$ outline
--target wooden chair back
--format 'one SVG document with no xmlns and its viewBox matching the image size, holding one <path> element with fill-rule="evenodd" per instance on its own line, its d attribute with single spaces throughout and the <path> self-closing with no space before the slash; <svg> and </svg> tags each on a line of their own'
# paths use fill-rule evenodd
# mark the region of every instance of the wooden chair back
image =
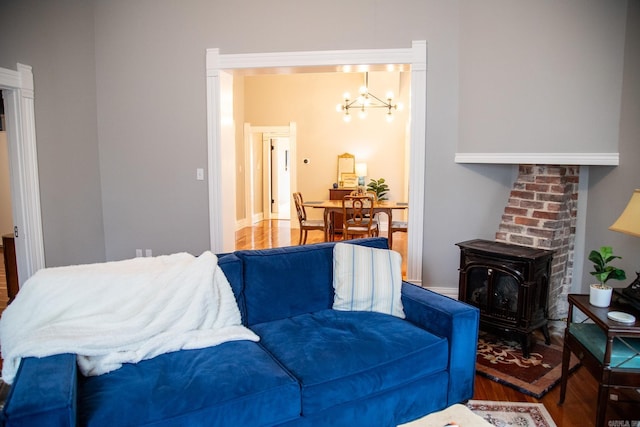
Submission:
<svg viewBox="0 0 640 427">
<path fill-rule="evenodd" d="M 378 201 L 378 199 L 377 194 L 373 191 L 371 191 L 369 190 L 363 193 L 358 190 L 354 190 L 349 194 L 352 196 L 359 196 L 366 195 L 370 196 L 374 198 L 374 201 Z"/>
<path fill-rule="evenodd" d="M 373 207 L 375 199 L 370 195 L 354 195 L 345 196 L 342 201 L 343 215 L 343 231 L 345 238 L 355 235 L 360 235 L 373 236 L 377 230 L 377 223 L 373 219 Z"/>
<path fill-rule="evenodd" d="M 323 231 L 325 235 L 325 241 L 327 240 L 328 236 L 333 234 L 333 226 L 330 218 L 327 219 L 327 223 L 323 220 L 308 219 L 307 216 L 306 211 L 303 205 L 303 198 L 300 192 L 293 193 L 293 197 L 300 226 L 299 244 L 306 244 L 308 231 L 315 230 Z"/>
<path fill-rule="evenodd" d="M 307 218 L 305 209 L 303 205 L 303 198 L 301 193 L 299 192 L 294 192 L 293 197 L 297 214 L 298 219 L 300 223 L 301 226 Z"/>
</svg>

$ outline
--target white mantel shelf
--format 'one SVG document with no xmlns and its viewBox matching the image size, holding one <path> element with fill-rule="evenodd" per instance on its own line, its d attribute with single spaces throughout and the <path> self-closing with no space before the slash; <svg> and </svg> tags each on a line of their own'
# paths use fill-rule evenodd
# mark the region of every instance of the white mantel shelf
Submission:
<svg viewBox="0 0 640 427">
<path fill-rule="evenodd" d="M 619 153 L 455 153 L 455 163 L 476 164 L 541 164 L 564 165 L 586 165 L 615 166 L 619 166 Z"/>
</svg>

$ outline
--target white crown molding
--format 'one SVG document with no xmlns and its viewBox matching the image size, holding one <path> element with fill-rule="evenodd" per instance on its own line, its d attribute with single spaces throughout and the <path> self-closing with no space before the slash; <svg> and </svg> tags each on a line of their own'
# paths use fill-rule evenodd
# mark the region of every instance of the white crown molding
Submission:
<svg viewBox="0 0 640 427">
<path fill-rule="evenodd" d="M 619 166 L 619 153 L 455 153 L 455 163 L 472 163 L 495 164 L 547 164 L 570 165 L 586 165 Z"/>
<path fill-rule="evenodd" d="M 306 52 L 285 52 L 219 55 L 216 61 L 206 63 L 209 68 L 231 69 L 297 67 L 314 67 L 320 64 L 324 66 L 342 66 L 346 64 L 354 65 L 363 64 L 367 65 L 380 64 L 410 64 L 414 59 L 413 48 L 404 49 L 377 49 L 353 50 L 347 51 L 337 50 Z M 208 51 L 214 51 L 219 49 L 208 49 Z"/>
<path fill-rule="evenodd" d="M 0 68 L 0 87 L 7 88 L 21 88 L 21 76 L 19 72 L 10 69 Z"/>
</svg>

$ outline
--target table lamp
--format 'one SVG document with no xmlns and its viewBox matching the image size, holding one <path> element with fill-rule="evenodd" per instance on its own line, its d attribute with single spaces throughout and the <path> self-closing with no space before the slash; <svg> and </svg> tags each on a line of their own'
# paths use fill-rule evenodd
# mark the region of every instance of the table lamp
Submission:
<svg viewBox="0 0 640 427">
<path fill-rule="evenodd" d="M 608 229 L 615 231 L 638 237 L 640 237 L 640 189 L 635 189 L 626 207 L 620 216 Z M 626 288 L 622 292 L 625 297 L 630 299 L 633 305 L 640 309 L 640 273 L 636 272 L 637 276 L 635 280 Z"/>
<path fill-rule="evenodd" d="M 367 174 L 367 164 L 365 163 L 356 163 L 355 167 L 355 171 L 356 175 L 358 178 L 358 185 L 360 186 L 364 186 L 365 184 L 365 178 Z"/>
</svg>

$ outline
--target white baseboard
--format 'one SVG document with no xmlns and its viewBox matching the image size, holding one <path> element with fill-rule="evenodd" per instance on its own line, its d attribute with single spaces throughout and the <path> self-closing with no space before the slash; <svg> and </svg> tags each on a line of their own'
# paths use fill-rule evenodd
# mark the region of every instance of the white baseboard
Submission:
<svg viewBox="0 0 640 427">
<path fill-rule="evenodd" d="M 254 224 L 260 222 L 264 220 L 264 213 L 260 212 L 262 213 L 257 213 L 252 216 L 252 224 Z"/>
<path fill-rule="evenodd" d="M 458 289 L 457 285 L 454 287 L 446 286 L 422 285 L 422 283 L 407 280 L 408 282 L 440 294 L 458 300 Z"/>
<path fill-rule="evenodd" d="M 243 218 L 245 219 L 236 220 L 236 224 L 235 227 L 236 231 L 251 225 L 247 218 Z"/>
<path fill-rule="evenodd" d="M 456 287 L 434 286 L 422 286 L 432 291 L 451 298 L 457 300 L 458 298 L 458 288 Z"/>
</svg>

